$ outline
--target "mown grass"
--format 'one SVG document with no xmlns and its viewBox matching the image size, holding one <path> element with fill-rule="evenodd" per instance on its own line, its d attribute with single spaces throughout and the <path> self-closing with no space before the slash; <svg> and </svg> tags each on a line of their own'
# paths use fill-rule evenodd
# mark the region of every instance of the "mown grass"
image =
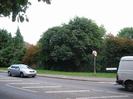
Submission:
<svg viewBox="0 0 133 99">
<path fill-rule="evenodd" d="M 0 67 L 1 72 L 2 71 L 6 71 L 7 69 L 7 67 Z"/>
<path fill-rule="evenodd" d="M 88 77 L 97 77 L 110 78 L 115 78 L 116 77 L 116 73 L 98 73 L 94 74 L 93 72 L 69 72 L 57 71 L 45 70 L 41 69 L 37 69 L 37 72 L 40 74 L 46 74 L 59 75 L 71 76 L 75 76 Z"/>
</svg>

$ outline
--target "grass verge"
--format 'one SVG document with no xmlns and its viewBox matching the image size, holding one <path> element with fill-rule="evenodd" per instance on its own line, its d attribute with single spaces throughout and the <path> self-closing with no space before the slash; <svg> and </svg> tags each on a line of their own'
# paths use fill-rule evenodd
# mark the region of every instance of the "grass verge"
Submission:
<svg viewBox="0 0 133 99">
<path fill-rule="evenodd" d="M 87 77 L 96 77 L 109 78 L 115 78 L 116 77 L 116 73 L 97 73 L 95 74 L 91 72 L 69 72 L 57 71 L 45 70 L 41 69 L 37 69 L 37 72 L 40 74 L 46 74 L 59 75 L 70 76 L 74 76 Z"/>
<path fill-rule="evenodd" d="M 0 71 L 6 71 L 7 69 L 7 67 L 0 67 Z"/>
</svg>

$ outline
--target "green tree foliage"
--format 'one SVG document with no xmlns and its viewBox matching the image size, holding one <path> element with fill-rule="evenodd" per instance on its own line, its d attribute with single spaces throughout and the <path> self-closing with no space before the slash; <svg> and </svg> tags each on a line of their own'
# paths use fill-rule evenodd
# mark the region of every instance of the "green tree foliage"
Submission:
<svg viewBox="0 0 133 99">
<path fill-rule="evenodd" d="M 104 36 L 105 30 L 103 27 L 100 27 L 95 23 L 91 20 L 85 19 L 87 18 L 82 18 L 76 17 L 67 24 L 63 24 L 63 25 L 58 27 L 54 27 L 45 32 L 39 42 L 41 52 L 40 56 L 42 61 L 42 64 L 48 69 L 54 69 L 70 71 L 70 70 L 77 71 L 83 71 L 87 69 L 88 69 L 88 64 L 90 64 L 90 60 L 92 59 L 87 56 L 91 56 L 92 51 L 93 49 L 97 50 L 99 49 L 103 39 L 101 38 Z"/>
<path fill-rule="evenodd" d="M 6 45 L 7 47 L 10 43 L 11 39 L 11 34 L 9 33 L 5 30 L 0 30 L 0 50 L 4 48 L 6 48 Z"/>
<path fill-rule="evenodd" d="M 63 27 L 55 27 L 50 29 L 46 32 L 45 32 L 39 42 L 41 52 L 40 55 L 40 59 L 42 63 L 43 66 L 45 62 L 45 66 L 46 68 L 51 69 L 61 69 L 66 68 L 62 65 L 67 65 L 70 64 L 68 65 L 72 64 L 70 62 L 72 61 L 68 62 L 66 61 L 71 60 L 72 56 L 72 52 L 70 48 L 68 47 L 70 46 L 65 44 L 68 43 L 69 45 L 69 37 L 66 32 L 67 32 L 67 30 L 62 28 Z M 47 67 L 46 66 L 47 64 L 49 66 Z M 62 67 L 60 67 L 58 66 L 62 66 Z M 51 64 L 51 68 L 50 66 Z"/>
<path fill-rule="evenodd" d="M 0 15 L 1 17 L 5 16 L 3 17 L 12 16 L 12 21 L 15 21 L 16 20 L 16 16 L 19 22 L 20 20 L 22 22 L 26 19 L 28 22 L 28 19 L 26 15 L 25 14 L 27 9 L 31 4 L 29 0 L 0 0 Z M 48 3 L 46 4 L 50 4 L 50 0 L 39 0 L 37 1 L 42 1 Z"/>
<path fill-rule="evenodd" d="M 19 46 L 24 42 L 22 37 L 20 33 L 17 32 L 15 37 L 13 38 L 10 33 L 9 33 L 5 30 L 0 30 L 0 66 L 8 66 L 14 63 L 20 63 L 24 53 L 24 46 Z M 20 42 L 19 40 L 20 37 Z"/>
<path fill-rule="evenodd" d="M 122 37 L 130 39 L 133 39 L 133 27 L 127 27 L 122 29 L 121 29 L 119 33 L 118 32 L 118 37 Z"/>
<path fill-rule="evenodd" d="M 24 56 L 25 50 L 26 50 L 24 45 L 24 41 L 19 28 L 18 28 L 16 32 L 16 35 L 13 39 L 13 46 L 12 46 L 14 50 L 14 55 L 12 63 L 21 63 L 22 61 L 22 57 Z"/>
<path fill-rule="evenodd" d="M 9 53 L 13 54 L 13 53 L 11 49 L 10 43 L 12 43 L 12 38 L 10 33 L 9 33 L 5 30 L 0 30 L 0 66 L 7 66 L 7 65 L 10 61 L 11 60 L 7 58 L 11 58 L 13 56 L 8 54 L 11 54 Z"/>
<path fill-rule="evenodd" d="M 112 36 L 107 36 L 105 40 L 104 55 L 105 56 L 104 59 L 103 63 L 105 63 L 104 66 L 109 67 L 117 67 L 119 64 L 120 58 L 123 56 L 132 56 L 133 54 L 133 41 L 129 39 L 125 38 L 121 38 Z"/>
<path fill-rule="evenodd" d="M 20 48 L 23 47 L 24 43 L 24 41 L 20 31 L 19 26 L 16 32 L 16 36 L 14 38 L 14 42 L 16 47 Z"/>
</svg>

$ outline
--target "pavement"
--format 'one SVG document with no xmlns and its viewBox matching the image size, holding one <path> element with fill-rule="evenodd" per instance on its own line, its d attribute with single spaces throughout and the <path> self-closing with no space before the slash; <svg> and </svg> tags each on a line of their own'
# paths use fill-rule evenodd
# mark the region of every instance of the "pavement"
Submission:
<svg viewBox="0 0 133 99">
<path fill-rule="evenodd" d="M 72 80 L 85 81 L 99 82 L 115 82 L 116 80 L 116 78 L 108 78 L 94 77 L 83 77 L 79 76 L 81 77 L 77 76 L 69 76 L 59 75 L 45 74 L 37 74 L 37 76 L 44 77 L 52 78 L 65 79 Z M 6 72 L 8 71 L 4 71 L 0 70 L 0 72 Z"/>
</svg>

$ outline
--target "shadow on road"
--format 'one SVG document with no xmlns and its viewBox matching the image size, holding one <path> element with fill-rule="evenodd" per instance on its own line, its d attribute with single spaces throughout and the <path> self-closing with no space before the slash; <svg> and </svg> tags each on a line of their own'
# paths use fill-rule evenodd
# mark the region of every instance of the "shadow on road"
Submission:
<svg viewBox="0 0 133 99">
<path fill-rule="evenodd" d="M 121 92 L 123 92 L 126 93 L 124 92 L 129 93 L 133 93 L 133 92 L 130 92 L 126 90 L 126 89 L 122 87 L 123 88 L 118 88 L 117 90 Z"/>
</svg>

